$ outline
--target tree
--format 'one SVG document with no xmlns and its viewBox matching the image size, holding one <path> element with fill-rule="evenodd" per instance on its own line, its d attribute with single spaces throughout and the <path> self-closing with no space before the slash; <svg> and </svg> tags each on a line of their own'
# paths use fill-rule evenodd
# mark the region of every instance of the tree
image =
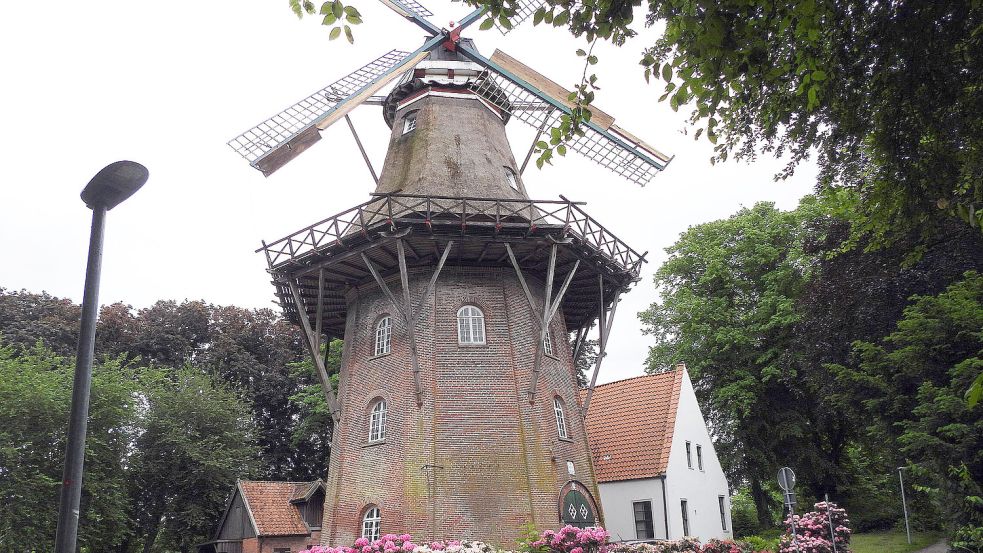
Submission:
<svg viewBox="0 0 983 553">
<path fill-rule="evenodd" d="M 804 258 L 799 241 L 801 217 L 797 212 L 781 212 L 769 203 L 760 203 L 727 219 L 690 227 L 668 251 L 669 259 L 656 271 L 655 282 L 660 289 L 661 301 L 640 314 L 645 333 L 656 337 L 648 358 L 649 371 L 656 371 L 683 361 L 689 367 L 697 392 L 715 434 L 715 444 L 731 482 L 749 481 L 759 521 L 771 521 L 770 502 L 763 485 L 779 467 L 779 454 L 808 456 L 809 424 L 798 411 L 794 329 L 799 317 L 793 307 L 806 278 Z"/>
<path fill-rule="evenodd" d="M 60 355 L 73 355 L 76 351 L 81 314 L 81 308 L 70 300 L 54 297 L 45 292 L 34 294 L 24 290 L 10 292 L 0 286 L 0 332 L 7 343 L 32 348 L 39 340 Z"/>
<path fill-rule="evenodd" d="M 983 55 L 983 6 L 974 1 L 930 2 L 907 0 L 874 3 L 857 0 L 811 0 L 799 2 L 771 2 L 763 0 L 652 0 L 646 3 L 645 25 L 665 24 L 663 36 L 642 52 L 640 61 L 645 77 L 665 80 L 663 97 L 673 109 L 692 105 L 690 123 L 716 145 L 713 161 L 753 158 L 760 152 L 792 156 L 783 177 L 816 150 L 822 171 L 819 189 L 840 201 L 849 201 L 856 214 L 854 237 L 869 236 L 873 247 L 889 244 L 915 230 L 925 242 L 938 236 L 934 222 L 941 212 L 956 216 L 976 227 L 983 227 Z M 589 41 L 608 40 L 619 46 L 635 34 L 635 2 L 550 0 L 534 15 L 534 22 L 563 27 Z M 489 20 L 512 14 L 518 6 L 517 0 L 471 0 L 472 4 L 490 8 Z M 592 101 L 594 81 L 587 71 L 577 91 L 578 107 Z M 837 188 L 858 192 L 841 197 Z"/>
<path fill-rule="evenodd" d="M 152 551 L 160 536 L 168 547 L 187 553 L 210 535 L 225 504 L 229 491 L 237 478 L 249 476 L 258 466 L 259 450 L 255 444 L 256 430 L 248 405 L 226 386 L 192 368 L 185 368 L 177 371 L 147 370 L 141 374 L 141 401 L 146 407 L 140 423 L 142 432 L 135 442 L 135 452 L 129 463 L 128 477 L 131 481 L 132 515 L 137 525 L 144 553 Z"/>
<path fill-rule="evenodd" d="M 967 272 L 963 278 L 936 296 L 915 296 L 894 331 L 876 343 L 860 342 L 854 344 L 861 362 L 855 369 L 840 367 L 842 381 L 849 381 L 869 413 L 873 431 L 897 444 L 923 490 L 933 492 L 946 515 L 951 530 L 962 529 L 967 534 L 983 525 L 983 418 L 980 406 L 970 407 L 962 400 L 965 389 L 983 370 L 983 278 L 977 272 Z M 971 545 L 978 550 L 983 542 L 976 541 Z"/>
<path fill-rule="evenodd" d="M 74 367 L 72 359 L 61 356 L 41 345 L 25 350 L 0 343 L 0 553 L 50 549 L 55 531 L 66 442 L 67 419 L 70 408 Z M 133 380 L 115 361 L 94 366 L 93 371 L 85 456 L 85 470 L 80 508 L 79 545 L 89 550 L 101 550 L 124 539 L 129 533 L 126 486 L 127 476 L 123 469 L 136 430 L 132 425 L 135 413 Z"/>
</svg>

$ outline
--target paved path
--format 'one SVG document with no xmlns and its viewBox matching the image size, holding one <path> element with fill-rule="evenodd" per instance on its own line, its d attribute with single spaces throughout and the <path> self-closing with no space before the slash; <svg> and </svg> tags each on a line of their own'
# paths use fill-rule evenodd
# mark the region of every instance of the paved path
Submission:
<svg viewBox="0 0 983 553">
<path fill-rule="evenodd" d="M 943 539 L 937 543 L 931 546 L 922 549 L 915 552 L 916 553 L 946 553 L 948 550 L 947 544 Z"/>
</svg>

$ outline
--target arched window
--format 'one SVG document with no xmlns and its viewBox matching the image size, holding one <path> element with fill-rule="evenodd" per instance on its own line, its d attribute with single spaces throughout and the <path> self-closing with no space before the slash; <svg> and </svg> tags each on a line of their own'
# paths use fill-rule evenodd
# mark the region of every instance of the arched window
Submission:
<svg viewBox="0 0 983 553">
<path fill-rule="evenodd" d="M 415 130 L 417 121 L 417 111 L 412 111 L 404 116 L 403 121 L 403 135 L 407 134 Z"/>
<path fill-rule="evenodd" d="M 554 397 L 554 409 L 558 433 L 558 436 L 562 439 L 568 439 L 568 435 L 565 420 L 565 416 L 563 402 L 559 397 Z"/>
<path fill-rule="evenodd" d="M 459 309 L 457 314 L 458 322 L 458 330 L 459 344 L 485 344 L 485 334 L 484 317 L 482 312 L 478 307 L 468 305 Z"/>
<path fill-rule="evenodd" d="M 514 190 L 519 191 L 518 181 L 517 177 L 515 173 L 512 169 L 508 167 L 504 167 L 505 174 L 506 180 L 511 188 Z"/>
<path fill-rule="evenodd" d="M 548 330 L 545 335 L 544 342 L 543 346 L 545 354 L 552 356 L 554 355 L 553 346 L 552 348 L 551 336 Z"/>
<path fill-rule="evenodd" d="M 381 513 L 379 507 L 373 506 L 366 510 L 362 520 L 362 526 L 361 537 L 373 541 L 380 539 Z"/>
<path fill-rule="evenodd" d="M 385 399 L 379 399 L 373 405 L 370 412 L 369 423 L 369 442 L 375 442 L 384 440 L 386 436 L 387 405 Z"/>
<path fill-rule="evenodd" d="M 375 331 L 375 337 L 374 356 L 389 354 L 391 349 L 392 320 L 390 316 L 385 316 L 377 323 Z"/>
</svg>

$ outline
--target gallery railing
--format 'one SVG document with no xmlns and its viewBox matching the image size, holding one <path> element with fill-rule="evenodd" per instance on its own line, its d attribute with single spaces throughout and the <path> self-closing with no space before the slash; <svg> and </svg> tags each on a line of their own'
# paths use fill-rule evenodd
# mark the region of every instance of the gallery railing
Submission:
<svg viewBox="0 0 983 553">
<path fill-rule="evenodd" d="M 561 200 L 536 200 L 391 194 L 376 194 L 373 199 L 311 225 L 285 237 L 267 244 L 256 250 L 265 252 L 269 266 L 273 268 L 334 246 L 346 246 L 359 234 L 369 238 L 368 230 L 377 230 L 380 225 L 387 224 L 391 232 L 407 227 L 423 225 L 432 230 L 439 227 L 458 226 L 462 233 L 479 228 L 496 233 L 518 229 L 530 236 L 538 230 L 561 229 L 563 236 L 572 236 L 623 268 L 637 275 L 644 257 L 612 234 L 602 225 L 585 213 L 578 202 L 571 201 L 561 196 Z"/>
</svg>

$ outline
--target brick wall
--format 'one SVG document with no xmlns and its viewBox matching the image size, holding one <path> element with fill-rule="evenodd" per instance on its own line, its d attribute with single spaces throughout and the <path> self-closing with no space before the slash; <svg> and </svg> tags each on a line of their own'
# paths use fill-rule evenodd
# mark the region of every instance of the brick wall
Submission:
<svg viewBox="0 0 983 553">
<path fill-rule="evenodd" d="M 367 506 L 376 505 L 382 512 L 382 532 L 409 533 L 418 539 L 475 538 L 507 546 L 514 543 L 523 524 L 533 521 L 539 529 L 559 527 L 559 491 L 573 478 L 597 496 L 562 314 L 556 314 L 550 328 L 555 357 L 544 356 L 534 405 L 529 403 L 526 395 L 539 333 L 513 270 L 505 268 L 460 268 L 449 266 L 444 269 L 415 328 L 423 388 L 423 406 L 416 405 L 406 328 L 387 298 L 373 285 L 350 293 L 341 384 L 342 420 L 336 430 L 328 476 L 322 542 L 331 545 L 349 544 L 359 535 L 362 516 Z M 482 346 L 458 346 L 456 312 L 463 304 L 477 305 L 485 314 L 486 344 Z M 386 441 L 378 444 L 368 444 L 368 413 L 375 399 L 384 397 L 388 406 Z M 374 324 L 385 313 L 393 316 L 392 353 L 373 358 Z M 552 398 L 559 397 L 565 405 L 569 440 L 558 438 Z M 431 273 L 424 271 L 413 274 L 409 285 L 415 302 L 423 292 Z M 543 285 L 526 276 L 532 292 L 542 302 Z M 399 296 L 398 276 L 388 281 L 391 289 Z M 573 461 L 576 476 L 569 476 L 566 461 Z"/>
</svg>

